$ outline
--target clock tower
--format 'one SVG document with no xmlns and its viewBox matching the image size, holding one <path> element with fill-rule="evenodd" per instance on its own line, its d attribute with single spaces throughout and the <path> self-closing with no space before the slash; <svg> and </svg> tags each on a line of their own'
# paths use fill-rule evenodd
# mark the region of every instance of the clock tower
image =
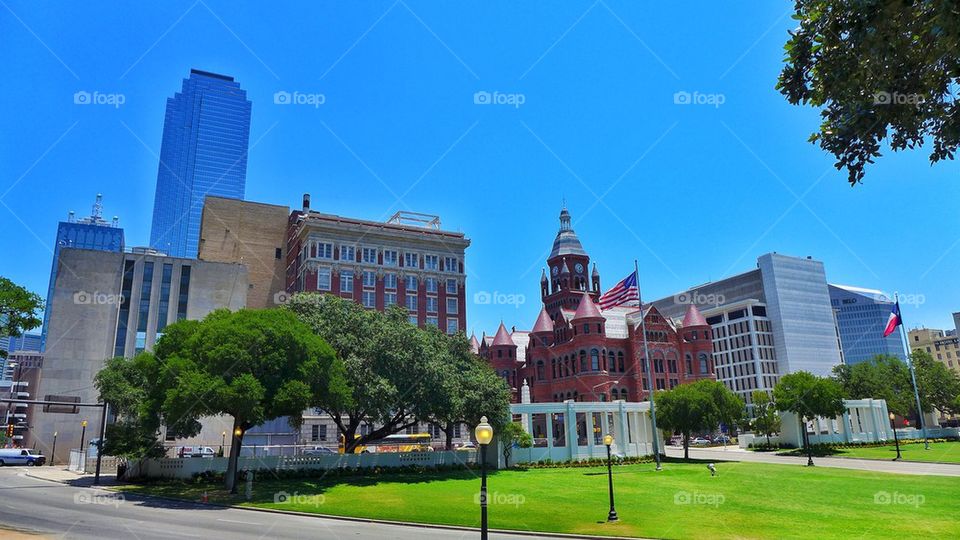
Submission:
<svg viewBox="0 0 960 540">
<path fill-rule="evenodd" d="M 584 292 L 588 293 L 596 303 L 599 298 L 599 274 L 593 274 L 597 277 L 592 284 L 588 268 L 590 260 L 572 227 L 570 214 L 564 206 L 560 213 L 560 228 L 554 241 L 552 249 L 547 261 L 548 265 L 541 279 L 541 292 L 544 305 L 552 320 L 556 320 L 561 310 L 576 311 Z"/>
</svg>

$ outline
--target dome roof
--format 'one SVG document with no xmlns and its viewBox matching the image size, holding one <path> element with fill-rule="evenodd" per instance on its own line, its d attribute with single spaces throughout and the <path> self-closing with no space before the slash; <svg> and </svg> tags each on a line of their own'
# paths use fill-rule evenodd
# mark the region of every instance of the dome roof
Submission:
<svg viewBox="0 0 960 540">
<path fill-rule="evenodd" d="M 492 346 L 516 346 L 509 333 L 506 329 L 503 323 L 501 322 L 497 332 L 493 339 Z"/>
<path fill-rule="evenodd" d="M 703 316 L 694 304 L 691 303 L 684 317 L 682 325 L 684 328 L 694 326 L 708 326 L 708 324 Z"/>
<path fill-rule="evenodd" d="M 542 308 L 537 320 L 533 328 L 532 333 L 545 332 L 552 332 L 554 329 L 554 324 L 552 320 L 548 314 L 545 308 Z"/>
<path fill-rule="evenodd" d="M 600 311 L 588 293 L 584 292 L 578 307 L 572 319 L 573 320 L 588 318 L 601 318 L 603 317 Z"/>
<path fill-rule="evenodd" d="M 560 215 L 560 228 L 554 241 L 550 255 L 550 258 L 566 255 L 574 255 L 587 256 L 576 234 L 572 229 L 570 214 L 566 208 L 562 208 Z"/>
</svg>

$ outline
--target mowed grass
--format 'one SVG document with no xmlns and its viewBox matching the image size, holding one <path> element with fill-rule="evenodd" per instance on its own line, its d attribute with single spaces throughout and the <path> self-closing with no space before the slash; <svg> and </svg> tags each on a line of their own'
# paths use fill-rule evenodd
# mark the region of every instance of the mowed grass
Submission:
<svg viewBox="0 0 960 540">
<path fill-rule="evenodd" d="M 960 463 L 960 442 L 941 442 L 931 443 L 929 451 L 925 449 L 923 442 L 913 442 L 900 445 L 902 459 L 906 461 Z M 834 456 L 843 457 L 850 457 L 870 459 L 886 459 L 891 460 L 896 457 L 896 446 L 892 444 L 886 446 L 838 449 Z"/>
<path fill-rule="evenodd" d="M 960 538 L 960 520 L 955 519 L 960 487 L 959 478 L 873 473 L 832 468 L 726 462 L 716 463 L 719 475 L 712 478 L 704 463 L 667 462 L 659 473 L 651 463 L 613 468 L 619 523 L 607 523 L 607 478 L 605 468 L 565 468 L 498 471 L 489 475 L 489 522 L 491 528 L 535 531 L 663 538 Z M 157 484 L 124 488 L 137 492 L 197 499 L 206 490 L 213 502 L 334 515 L 475 527 L 479 525 L 478 482 L 472 471 L 349 478 L 257 481 L 252 503 L 238 497 L 231 498 L 217 485 Z"/>
</svg>

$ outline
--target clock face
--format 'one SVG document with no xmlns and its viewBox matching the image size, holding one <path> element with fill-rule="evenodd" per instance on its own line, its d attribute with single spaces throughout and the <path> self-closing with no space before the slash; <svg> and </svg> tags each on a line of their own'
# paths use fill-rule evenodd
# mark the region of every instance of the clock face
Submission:
<svg viewBox="0 0 960 540">
<path fill-rule="evenodd" d="M 552 269 L 552 271 L 553 275 L 557 275 L 559 271 L 558 267 L 554 266 Z"/>
<path fill-rule="evenodd" d="M 584 268 L 582 264 L 581 263 L 577 263 L 575 266 L 575 269 L 577 273 L 583 273 Z"/>
</svg>

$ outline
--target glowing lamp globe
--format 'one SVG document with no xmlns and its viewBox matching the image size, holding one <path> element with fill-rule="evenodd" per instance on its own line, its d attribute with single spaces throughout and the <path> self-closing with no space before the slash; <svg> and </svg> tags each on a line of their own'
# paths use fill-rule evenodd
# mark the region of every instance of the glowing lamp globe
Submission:
<svg viewBox="0 0 960 540">
<path fill-rule="evenodd" d="M 493 437 L 493 428 L 488 422 L 487 416 L 482 416 L 480 422 L 475 429 L 475 436 L 479 444 L 486 445 L 490 443 Z"/>
<path fill-rule="evenodd" d="M 604 445 L 608 446 L 612 445 L 614 441 L 614 437 L 612 435 L 608 434 L 603 437 L 603 441 Z"/>
</svg>

